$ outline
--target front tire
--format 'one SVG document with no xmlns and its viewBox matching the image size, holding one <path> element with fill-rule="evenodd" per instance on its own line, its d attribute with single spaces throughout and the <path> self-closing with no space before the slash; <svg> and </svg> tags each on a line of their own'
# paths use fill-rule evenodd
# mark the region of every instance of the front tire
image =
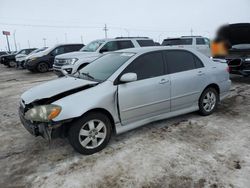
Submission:
<svg viewBox="0 0 250 188">
<path fill-rule="evenodd" d="M 216 89 L 210 87 L 206 89 L 205 89 L 202 94 L 199 100 L 199 113 L 204 116 L 210 115 L 211 114 L 216 110 L 219 100 L 219 95 Z"/>
<path fill-rule="evenodd" d="M 41 62 L 37 64 L 36 70 L 41 73 L 48 72 L 49 68 L 48 64 L 45 62 Z"/>
<path fill-rule="evenodd" d="M 8 63 L 8 67 L 12 67 L 10 68 L 15 67 L 17 66 L 17 63 L 14 61 L 12 60 Z"/>
<path fill-rule="evenodd" d="M 95 113 L 90 113 L 85 116 L 81 117 L 80 119 L 73 123 L 69 130 L 68 138 L 70 143 L 75 150 L 80 153 L 86 155 L 90 155 L 100 151 L 107 145 L 110 139 L 111 135 L 111 123 L 109 118 L 105 115 L 101 113 L 97 112 Z"/>
</svg>

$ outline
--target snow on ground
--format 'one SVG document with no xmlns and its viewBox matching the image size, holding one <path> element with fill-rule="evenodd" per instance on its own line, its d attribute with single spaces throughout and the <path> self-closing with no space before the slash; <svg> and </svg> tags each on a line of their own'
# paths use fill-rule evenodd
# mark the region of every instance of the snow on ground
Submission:
<svg viewBox="0 0 250 188">
<path fill-rule="evenodd" d="M 83 156 L 73 151 L 67 140 L 60 139 L 54 140 L 49 144 L 41 138 L 30 135 L 22 126 L 19 120 L 17 111 L 20 95 L 26 90 L 47 80 L 56 78 L 53 73 L 39 74 L 32 74 L 25 70 L 10 69 L 0 65 L 0 175 L 0 187 L 103 187 L 139 187 L 194 188 L 200 188 L 207 187 L 212 188 L 227 187 L 246 188 L 250 187 L 250 90 L 250 78 L 232 77 L 233 85 L 230 95 L 219 107 L 213 115 L 201 118 L 197 113 L 193 113 L 166 120 L 153 123 L 121 135 L 113 137 L 107 148 L 100 152 L 90 156 Z"/>
</svg>

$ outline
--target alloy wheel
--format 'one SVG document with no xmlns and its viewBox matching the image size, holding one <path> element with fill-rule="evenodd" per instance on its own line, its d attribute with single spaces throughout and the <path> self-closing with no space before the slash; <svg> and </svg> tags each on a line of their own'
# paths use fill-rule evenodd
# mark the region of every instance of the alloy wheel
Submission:
<svg viewBox="0 0 250 188">
<path fill-rule="evenodd" d="M 100 120 L 96 120 L 91 120 L 84 124 L 80 130 L 79 135 L 79 140 L 82 146 L 87 149 L 92 149 L 96 148 L 101 145 L 104 141 L 106 137 L 107 133 L 107 129 L 104 123 Z"/>
<path fill-rule="evenodd" d="M 46 72 L 48 69 L 48 65 L 45 63 L 40 63 L 39 62 L 38 67 L 39 72 Z"/>
<path fill-rule="evenodd" d="M 203 101 L 203 107 L 206 112 L 211 112 L 215 107 L 217 101 L 216 96 L 212 91 L 209 91 L 204 97 L 202 103 Z"/>
</svg>

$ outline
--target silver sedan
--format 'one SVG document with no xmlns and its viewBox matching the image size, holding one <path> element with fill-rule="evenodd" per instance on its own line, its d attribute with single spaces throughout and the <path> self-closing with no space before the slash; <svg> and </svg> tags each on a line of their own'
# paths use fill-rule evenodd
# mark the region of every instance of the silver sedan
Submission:
<svg viewBox="0 0 250 188">
<path fill-rule="evenodd" d="M 209 115 L 215 111 L 219 102 L 227 96 L 231 85 L 227 64 L 215 62 L 198 52 L 192 49 L 159 47 L 147 47 L 145 48 L 138 48 L 128 49 L 107 54 L 101 57 L 85 67 L 73 75 L 69 75 L 43 84 L 35 87 L 25 92 L 21 97 L 21 102 L 19 110 L 20 118 L 25 128 L 32 134 L 36 136 L 42 136 L 47 139 L 59 137 L 67 137 L 75 150 L 83 154 L 92 154 L 101 150 L 108 144 L 112 133 L 119 134 L 130 130 L 154 121 L 171 117 L 195 111 L 199 111 L 200 115 Z"/>
</svg>

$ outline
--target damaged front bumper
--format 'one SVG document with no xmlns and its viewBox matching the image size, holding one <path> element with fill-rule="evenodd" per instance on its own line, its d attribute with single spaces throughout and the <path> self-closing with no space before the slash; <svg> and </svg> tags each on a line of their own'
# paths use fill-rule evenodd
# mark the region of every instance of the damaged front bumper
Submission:
<svg viewBox="0 0 250 188">
<path fill-rule="evenodd" d="M 59 123 L 55 123 L 51 124 L 47 123 L 35 123 L 30 121 L 26 119 L 25 120 L 24 114 L 20 106 L 19 111 L 19 115 L 21 122 L 27 131 L 31 134 L 35 136 L 41 136 L 47 140 L 50 141 L 52 138 L 52 132 L 54 128 L 57 128 L 61 126 L 63 124 Z"/>
</svg>

